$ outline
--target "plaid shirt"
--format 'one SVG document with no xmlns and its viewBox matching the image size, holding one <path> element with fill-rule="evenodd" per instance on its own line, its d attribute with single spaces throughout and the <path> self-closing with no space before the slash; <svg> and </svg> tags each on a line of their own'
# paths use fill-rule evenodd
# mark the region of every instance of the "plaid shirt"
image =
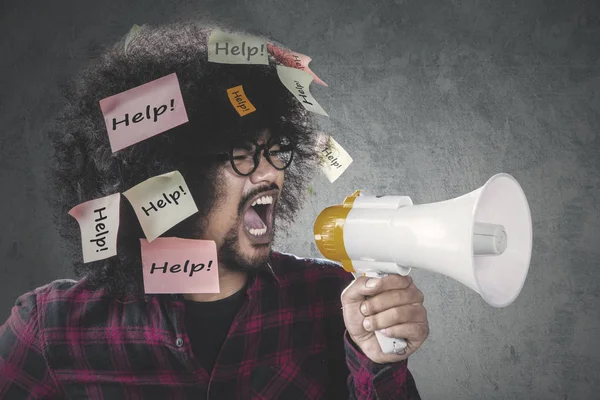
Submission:
<svg viewBox="0 0 600 400">
<path fill-rule="evenodd" d="M 192 399 L 230 400 L 239 399 L 400 399 L 419 398 L 414 382 L 405 362 L 383 365 L 373 363 L 357 349 L 347 336 L 341 311 L 340 293 L 354 278 L 337 265 L 320 260 L 302 259 L 274 252 L 271 258 L 272 271 L 260 273 L 248 285 L 247 299 L 233 322 L 210 377 L 194 357 L 184 324 L 185 305 L 180 296 L 155 295 L 119 300 L 110 297 L 103 288 L 87 289 L 84 281 L 59 280 L 19 297 L 6 324 L 0 327 L 0 398 L 4 400 L 21 399 Z"/>
</svg>

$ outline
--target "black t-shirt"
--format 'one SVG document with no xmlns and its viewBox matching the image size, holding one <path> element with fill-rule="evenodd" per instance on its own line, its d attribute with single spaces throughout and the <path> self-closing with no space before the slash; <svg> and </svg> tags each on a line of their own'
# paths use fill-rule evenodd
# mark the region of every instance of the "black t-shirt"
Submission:
<svg viewBox="0 0 600 400">
<path fill-rule="evenodd" d="M 246 289 L 245 287 L 236 293 L 226 298 L 211 302 L 198 302 L 185 300 L 185 322 L 186 328 L 193 352 L 195 356 L 210 375 L 217 357 L 237 313 L 246 300 Z"/>
</svg>

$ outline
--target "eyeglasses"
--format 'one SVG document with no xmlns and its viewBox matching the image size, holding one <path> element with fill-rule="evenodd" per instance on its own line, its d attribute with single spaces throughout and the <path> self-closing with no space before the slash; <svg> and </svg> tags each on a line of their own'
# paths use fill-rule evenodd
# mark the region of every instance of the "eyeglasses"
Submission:
<svg viewBox="0 0 600 400">
<path fill-rule="evenodd" d="M 249 176 L 257 169 L 260 162 L 260 159 L 263 154 L 269 163 L 277 170 L 284 170 L 289 167 L 292 161 L 294 153 L 294 147 L 287 139 L 283 139 L 276 143 L 269 142 L 264 144 L 259 145 L 256 141 L 248 141 L 241 145 L 234 146 L 228 154 L 219 154 L 218 157 L 222 159 L 228 158 L 235 172 L 242 176 Z"/>
</svg>

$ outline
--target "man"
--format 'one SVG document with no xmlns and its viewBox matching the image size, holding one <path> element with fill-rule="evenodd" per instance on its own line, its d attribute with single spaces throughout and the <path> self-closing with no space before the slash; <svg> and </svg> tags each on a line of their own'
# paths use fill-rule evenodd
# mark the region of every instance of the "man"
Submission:
<svg viewBox="0 0 600 400">
<path fill-rule="evenodd" d="M 348 399 L 396 399 L 419 398 L 406 359 L 427 339 L 428 324 L 422 295 L 409 277 L 391 276 L 381 279 L 355 279 L 336 264 L 270 251 L 275 232 L 292 222 L 318 160 L 316 127 L 308 113 L 280 82 L 274 67 L 281 61 L 271 56 L 269 65 L 232 65 L 207 62 L 207 43 L 211 30 L 182 22 L 162 27 L 143 26 L 126 48 L 122 40 L 92 64 L 72 86 L 67 107 L 51 135 L 56 151 L 55 179 L 57 218 L 67 243 L 72 246 L 79 281 L 59 280 L 19 297 L 9 319 L 0 329 L 0 399 Z M 149 178 L 175 170 L 183 175 L 199 211 L 161 236 L 211 240 L 217 244 L 220 293 L 156 295 L 144 294 L 139 239 L 145 237 L 130 205 L 122 202 L 117 256 L 89 263 L 81 263 L 81 239 L 76 222 L 67 216 L 69 208 L 89 200 L 123 192 Z M 110 147 L 98 101 L 176 72 L 190 122 L 113 153 Z M 227 97 L 226 90 L 241 84 L 257 111 L 240 118 Z M 373 331 L 383 329 L 387 336 L 406 338 L 408 345 L 403 354 L 383 354 Z"/>
</svg>

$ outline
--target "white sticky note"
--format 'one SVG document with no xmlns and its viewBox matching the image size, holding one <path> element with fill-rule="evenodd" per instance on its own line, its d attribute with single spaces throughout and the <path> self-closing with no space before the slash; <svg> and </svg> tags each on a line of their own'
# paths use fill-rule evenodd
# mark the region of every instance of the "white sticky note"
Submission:
<svg viewBox="0 0 600 400">
<path fill-rule="evenodd" d="M 105 259 L 117 255 L 117 237 L 119 225 L 120 203 L 120 193 L 92 200 L 78 205 L 72 208 L 68 213 L 77 220 L 81 230 L 82 250 L 84 263 Z"/>
<path fill-rule="evenodd" d="M 277 72 L 280 79 L 283 84 L 301 103 L 307 110 L 321 115 L 328 116 L 328 115 L 318 103 L 311 94 L 309 90 L 310 84 L 314 78 L 312 74 L 298 69 L 282 66 L 277 66 Z"/>
<path fill-rule="evenodd" d="M 268 65 L 268 50 L 266 45 L 266 41 L 255 36 L 230 34 L 217 29 L 211 32 L 208 44 L 208 62 L 228 64 L 257 64 Z"/>
<path fill-rule="evenodd" d="M 331 137 L 329 137 L 329 141 L 327 147 L 321 151 L 321 159 L 322 157 L 321 169 L 331 183 L 332 183 L 339 178 L 353 161 L 352 157 L 348 154 L 342 146 Z"/>
<path fill-rule="evenodd" d="M 149 243 L 177 224 L 198 211 L 197 207 L 186 184 L 182 175 L 178 171 L 174 171 L 148 179 L 125 192 L 122 194 L 129 200 L 134 210 Z"/>
</svg>

